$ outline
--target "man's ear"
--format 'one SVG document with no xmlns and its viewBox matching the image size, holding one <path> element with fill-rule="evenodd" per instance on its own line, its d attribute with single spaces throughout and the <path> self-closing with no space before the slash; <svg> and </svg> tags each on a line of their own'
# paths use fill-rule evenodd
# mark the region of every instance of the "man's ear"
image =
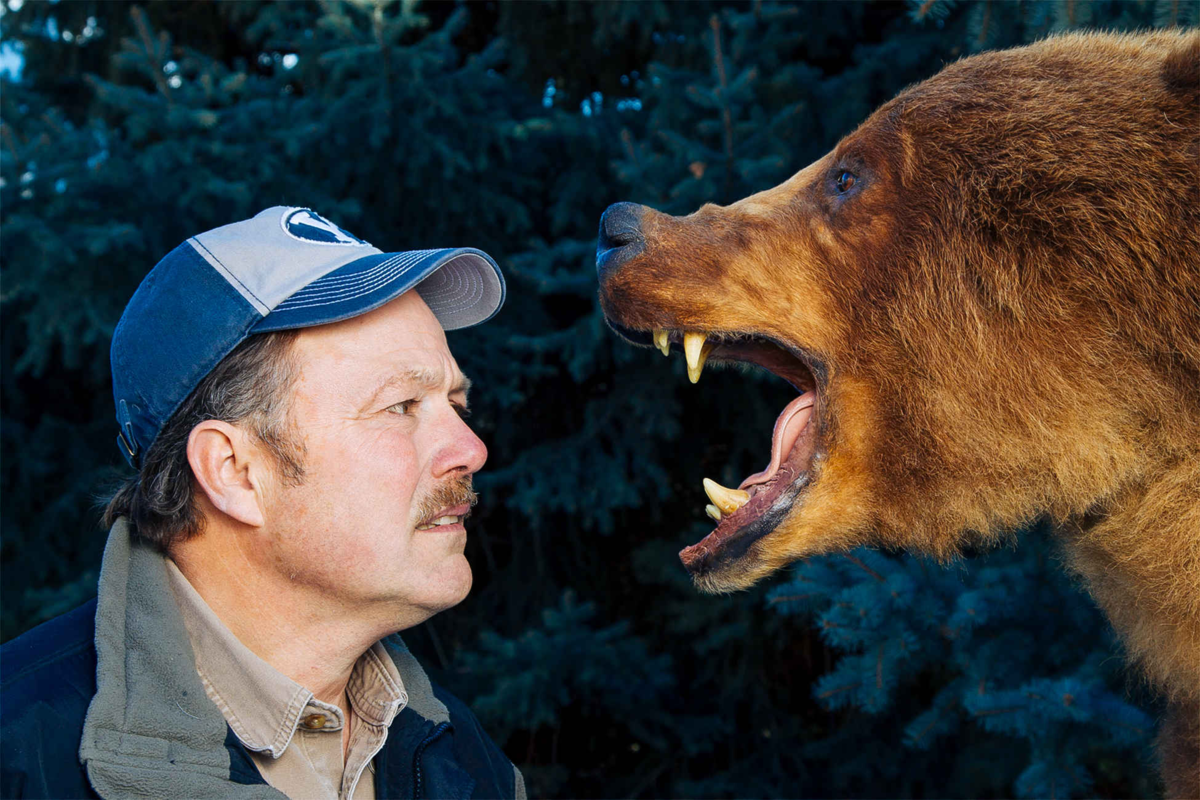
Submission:
<svg viewBox="0 0 1200 800">
<path fill-rule="evenodd" d="M 195 426 L 190 433 L 187 448 L 188 461 L 199 486 L 213 506 L 221 512 L 246 525 L 260 527 L 266 522 L 260 502 L 263 481 L 269 473 L 264 462 L 265 454 L 250 435 L 234 425 L 218 420 L 207 420 Z"/>
</svg>

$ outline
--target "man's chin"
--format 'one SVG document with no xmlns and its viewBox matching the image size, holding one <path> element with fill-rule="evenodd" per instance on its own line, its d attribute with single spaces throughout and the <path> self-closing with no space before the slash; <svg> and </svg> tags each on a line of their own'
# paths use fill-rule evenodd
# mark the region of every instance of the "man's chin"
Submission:
<svg viewBox="0 0 1200 800">
<path fill-rule="evenodd" d="M 426 594 L 421 605 L 429 611 L 431 615 L 448 609 L 462 602 L 468 595 L 473 583 L 473 574 L 465 555 L 459 553 L 449 559 L 437 572 L 437 576 L 431 580 Z"/>
<path fill-rule="evenodd" d="M 460 555 L 462 566 L 461 570 L 462 574 L 459 580 L 459 588 L 457 595 L 447 607 L 451 607 L 460 603 L 468 596 L 473 584 L 473 573 L 465 555 Z"/>
</svg>

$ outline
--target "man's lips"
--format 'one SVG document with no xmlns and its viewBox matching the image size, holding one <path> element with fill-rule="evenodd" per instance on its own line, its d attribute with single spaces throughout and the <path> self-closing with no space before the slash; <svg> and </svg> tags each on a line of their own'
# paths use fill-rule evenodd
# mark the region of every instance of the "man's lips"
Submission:
<svg viewBox="0 0 1200 800">
<path fill-rule="evenodd" d="M 454 526 L 460 526 L 472 507 L 468 504 L 460 505 L 440 510 L 415 528 L 419 531 L 425 531 Z"/>
</svg>

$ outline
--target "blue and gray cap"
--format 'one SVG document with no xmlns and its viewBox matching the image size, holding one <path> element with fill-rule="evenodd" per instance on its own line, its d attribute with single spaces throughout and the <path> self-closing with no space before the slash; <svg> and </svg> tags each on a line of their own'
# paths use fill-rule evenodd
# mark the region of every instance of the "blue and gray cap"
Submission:
<svg viewBox="0 0 1200 800">
<path fill-rule="evenodd" d="M 194 236 L 163 258 L 139 285 L 115 329 L 111 351 L 114 393 L 119 427 L 118 445 L 126 459 L 135 468 L 169 418 L 210 371 L 241 342 L 253 334 L 321 325 L 353 317 L 379 307 L 414 287 L 446 331 L 477 325 L 495 315 L 505 300 L 505 282 L 497 264 L 490 256 L 473 248 L 457 248 L 384 253 L 307 208 L 272 207 L 253 217 Z"/>
</svg>

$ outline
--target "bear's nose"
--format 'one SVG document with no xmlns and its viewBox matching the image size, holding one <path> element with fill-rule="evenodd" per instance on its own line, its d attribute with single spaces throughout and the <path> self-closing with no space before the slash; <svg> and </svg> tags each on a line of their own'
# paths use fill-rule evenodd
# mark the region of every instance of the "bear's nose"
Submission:
<svg viewBox="0 0 1200 800">
<path fill-rule="evenodd" d="M 629 202 L 622 202 L 611 205 L 603 214 L 600 221 L 597 254 L 597 269 L 601 280 L 622 263 L 643 250 L 644 242 L 641 232 L 641 219 L 643 207 L 638 204 Z"/>
</svg>

